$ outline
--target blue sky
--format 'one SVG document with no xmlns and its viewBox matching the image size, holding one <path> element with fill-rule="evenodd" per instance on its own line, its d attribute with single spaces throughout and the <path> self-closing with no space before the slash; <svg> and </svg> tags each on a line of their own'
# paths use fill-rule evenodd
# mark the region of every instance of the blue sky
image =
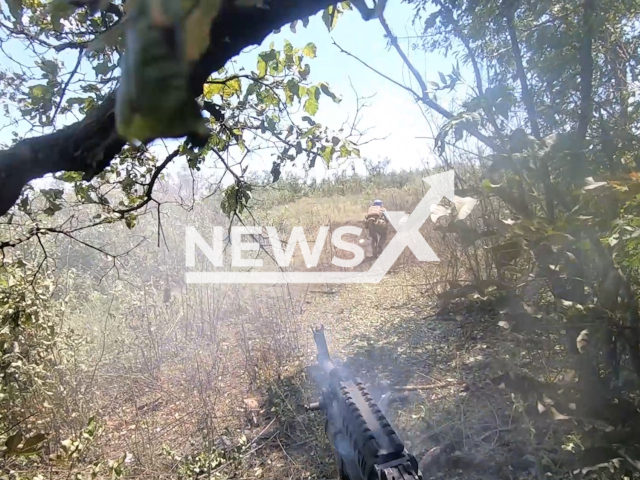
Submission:
<svg viewBox="0 0 640 480">
<path fill-rule="evenodd" d="M 334 104 L 325 97 L 316 118 L 325 125 L 337 128 L 348 118 L 353 118 L 356 107 L 354 88 L 361 97 L 374 96 L 366 102 L 371 105 L 362 111 L 361 129 L 370 129 L 368 137 L 385 139 L 362 146 L 360 155 L 374 159 L 389 157 L 393 169 L 419 168 L 432 157 L 432 141 L 415 137 L 430 135 L 430 131 L 422 113 L 409 93 L 379 76 L 355 60 L 340 52 L 333 41 L 371 66 L 402 83 L 415 86 L 405 66 L 396 52 L 387 48 L 387 44 L 382 27 L 376 20 L 364 22 L 358 12 L 354 10 L 340 17 L 334 30 L 329 33 L 321 18 L 321 14 L 312 17 L 306 30 L 298 24 L 297 33 L 293 33 L 285 26 L 280 33 L 267 36 L 259 51 L 267 48 L 272 40 L 278 48 L 286 38 L 298 48 L 312 41 L 317 47 L 317 57 L 310 61 L 312 81 L 326 81 L 342 98 L 341 104 Z M 419 50 L 411 51 L 407 44 L 412 39 L 400 39 L 414 64 L 429 79 L 438 80 L 438 71 L 451 72 L 451 62 L 437 54 L 428 55 Z M 389 0 L 384 15 L 397 37 L 407 37 L 419 35 L 415 30 L 409 30 L 413 12 L 411 7 L 396 0 Z M 256 51 L 240 54 L 237 63 L 255 70 Z M 272 160 L 267 153 L 262 160 L 255 158 L 256 166 L 262 163 L 265 170 L 270 168 Z M 319 177 L 323 176 L 325 167 L 319 164 L 314 171 Z M 355 164 L 358 171 L 364 171 L 356 159 Z"/>
<path fill-rule="evenodd" d="M 403 62 L 394 50 L 388 49 L 383 29 L 377 20 L 363 21 L 358 12 L 353 10 L 340 17 L 333 32 L 328 32 L 319 13 L 311 18 L 307 29 L 298 23 L 297 34 L 284 25 L 280 33 L 268 36 L 260 46 L 247 49 L 234 59 L 237 66 L 243 66 L 248 70 L 256 70 L 257 53 L 268 49 L 271 42 L 280 49 L 287 38 L 296 48 L 313 41 L 317 47 L 317 57 L 309 61 L 311 69 L 310 81 L 315 82 L 326 81 L 342 99 L 341 104 L 335 104 L 324 96 L 316 119 L 326 126 L 337 130 L 347 118 L 354 118 L 356 99 L 353 89 L 362 97 L 374 96 L 366 102 L 371 105 L 362 111 L 361 129 L 369 129 L 369 138 L 387 138 L 361 146 L 361 156 L 375 159 L 390 158 L 392 169 L 419 168 L 433 159 L 433 141 L 416 137 L 433 135 L 424 116 L 409 93 L 379 76 L 348 56 L 340 52 L 333 42 L 404 85 L 416 86 Z M 427 80 L 438 80 L 438 72 L 450 72 L 453 61 L 438 54 L 425 54 L 422 50 L 410 50 L 411 38 L 421 33 L 411 28 L 412 8 L 398 0 L 389 0 L 385 12 L 386 19 L 414 64 Z M 250 161 L 252 169 L 269 170 L 273 161 L 272 152 L 266 150 L 252 156 Z M 33 59 L 17 41 L 4 46 L 17 61 L 33 64 Z M 66 52 L 56 58 L 65 62 L 66 70 L 71 70 L 76 60 L 76 52 Z M 326 168 L 319 162 L 312 174 L 321 179 L 326 173 Z M 354 158 L 353 163 L 358 171 L 363 172 L 362 162 Z M 75 120 L 68 115 L 59 121 L 58 126 Z M 9 130 L 0 131 L 0 141 L 8 139 Z M 165 147 L 159 146 L 159 156 L 163 153 Z M 302 172 L 299 167 L 291 170 Z"/>
</svg>

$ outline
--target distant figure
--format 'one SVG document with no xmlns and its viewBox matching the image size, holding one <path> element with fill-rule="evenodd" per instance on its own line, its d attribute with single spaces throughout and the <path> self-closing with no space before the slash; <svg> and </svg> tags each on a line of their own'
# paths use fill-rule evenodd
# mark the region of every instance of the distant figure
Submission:
<svg viewBox="0 0 640 480">
<path fill-rule="evenodd" d="M 374 257 L 377 258 L 381 253 L 386 241 L 388 222 L 386 216 L 386 211 L 381 200 L 375 200 L 369 208 L 365 217 L 365 227 L 372 242 L 372 249 Z"/>
</svg>

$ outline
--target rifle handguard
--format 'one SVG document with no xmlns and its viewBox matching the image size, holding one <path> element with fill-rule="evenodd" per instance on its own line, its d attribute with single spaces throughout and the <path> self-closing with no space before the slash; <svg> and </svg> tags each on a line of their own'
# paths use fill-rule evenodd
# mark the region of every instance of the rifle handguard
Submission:
<svg viewBox="0 0 640 480">
<path fill-rule="evenodd" d="M 324 335 L 323 325 L 313 330 L 315 342 L 318 348 L 318 362 L 325 365 L 323 369 L 327 374 L 327 385 L 322 391 L 322 400 L 306 407 L 308 411 L 322 410 L 326 416 L 325 430 L 338 456 L 342 479 L 351 480 L 422 480 L 417 461 L 408 451 L 366 388 L 362 381 L 350 377 L 344 368 L 333 366 Z"/>
</svg>

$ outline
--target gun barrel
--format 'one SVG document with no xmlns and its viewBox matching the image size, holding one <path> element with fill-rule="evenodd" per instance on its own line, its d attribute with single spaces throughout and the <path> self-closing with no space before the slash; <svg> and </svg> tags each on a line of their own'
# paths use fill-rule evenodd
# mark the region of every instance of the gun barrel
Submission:
<svg viewBox="0 0 640 480">
<path fill-rule="evenodd" d="M 315 341 L 318 350 L 317 359 L 318 363 L 327 373 L 331 371 L 334 367 L 333 361 L 330 356 L 326 340 L 324 333 L 324 327 L 321 323 L 321 325 L 313 329 L 314 343 Z"/>
</svg>

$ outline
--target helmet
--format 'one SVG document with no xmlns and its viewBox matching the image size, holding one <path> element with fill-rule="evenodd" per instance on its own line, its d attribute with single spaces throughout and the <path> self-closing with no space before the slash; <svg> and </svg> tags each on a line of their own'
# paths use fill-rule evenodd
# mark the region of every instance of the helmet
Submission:
<svg viewBox="0 0 640 480">
<path fill-rule="evenodd" d="M 376 206 L 382 206 L 383 204 L 382 200 L 376 199 L 378 200 L 374 200 L 373 205 Z"/>
</svg>

